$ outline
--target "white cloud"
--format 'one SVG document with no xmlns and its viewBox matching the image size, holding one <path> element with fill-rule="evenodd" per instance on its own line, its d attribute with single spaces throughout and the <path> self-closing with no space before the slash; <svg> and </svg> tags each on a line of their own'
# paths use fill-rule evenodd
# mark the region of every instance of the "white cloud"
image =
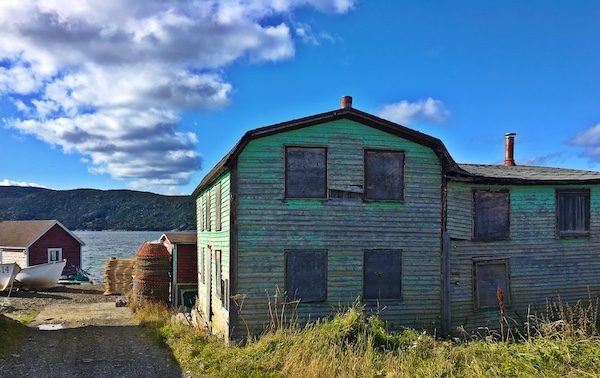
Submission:
<svg viewBox="0 0 600 378">
<path fill-rule="evenodd" d="M 411 102 L 405 100 L 395 103 L 385 105 L 378 111 L 377 115 L 382 118 L 387 119 L 400 124 L 406 125 L 410 125 L 421 121 L 435 123 L 442 123 L 446 122 L 450 115 L 443 102 L 439 100 L 431 98 L 426 98 L 428 99 Z"/>
<path fill-rule="evenodd" d="M 250 62 L 276 62 L 294 57 L 294 34 L 290 30 L 292 14 L 298 7 L 308 6 L 324 12 L 345 13 L 353 7 L 355 0 L 207 0 L 203 1 L 115 0 L 5 0 L 0 3 L 0 95 L 10 99 L 21 113 L 20 118 L 10 121 L 8 126 L 60 147 L 66 152 L 80 152 L 90 171 L 108 174 L 114 178 L 127 181 L 131 186 L 175 186 L 188 183 L 193 172 L 199 168 L 201 159 L 196 150 L 198 135 L 177 131 L 180 113 L 185 110 L 214 109 L 228 105 L 233 86 L 224 79 L 224 69 L 233 62 L 241 59 Z"/>
<path fill-rule="evenodd" d="M 584 148 L 584 154 L 594 161 L 600 161 L 600 123 L 592 127 L 577 134 L 570 140 L 570 144 Z"/>
<path fill-rule="evenodd" d="M 46 188 L 46 187 L 40 184 L 29 182 L 17 181 L 8 179 L 4 178 L 6 179 L 0 180 L 0 186 L 14 186 L 27 187 L 31 187 Z"/>
</svg>

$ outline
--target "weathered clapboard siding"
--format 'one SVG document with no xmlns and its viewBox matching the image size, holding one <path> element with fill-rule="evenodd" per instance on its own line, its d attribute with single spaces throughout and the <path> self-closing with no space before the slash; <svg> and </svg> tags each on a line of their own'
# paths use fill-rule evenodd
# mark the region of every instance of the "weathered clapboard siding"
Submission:
<svg viewBox="0 0 600 378">
<path fill-rule="evenodd" d="M 230 175 L 227 171 L 212 185 L 197 196 L 196 200 L 198 247 L 198 306 L 206 319 L 212 311 L 211 326 L 214 333 L 229 338 L 229 312 L 225 307 L 223 301 L 216 294 L 216 279 L 215 250 L 222 250 L 222 279 L 230 282 Z M 216 231 L 216 189 L 220 183 L 222 192 L 221 198 L 222 212 L 222 231 Z M 211 231 L 202 231 L 202 214 L 204 214 L 207 197 L 211 200 L 210 211 Z M 201 270 L 202 265 L 200 261 L 204 250 L 204 263 L 206 275 L 210 275 L 210 282 L 212 282 L 210 309 L 208 308 L 207 287 L 209 281 L 207 277 L 202 283 Z"/>
<path fill-rule="evenodd" d="M 547 299 L 559 299 L 572 303 L 580 299 L 587 300 L 590 293 L 594 297 L 600 296 L 600 280 L 598 274 L 600 270 L 600 188 L 596 186 L 546 186 L 536 185 L 528 186 L 472 185 L 450 181 L 448 185 L 448 224 L 470 224 L 473 189 L 508 189 L 510 193 L 510 240 L 490 242 L 477 242 L 469 240 L 452 240 L 450 250 L 450 289 L 453 327 L 464 326 L 469 330 L 488 325 L 496 328 L 498 320 L 498 310 L 474 310 L 473 297 L 472 257 L 510 257 L 511 297 L 512 303 L 506 314 L 518 321 L 525 321 L 529 305 L 534 310 L 544 310 Z M 556 236 L 555 188 L 591 188 L 591 237 L 561 239 Z M 466 228 L 458 235 L 467 236 Z"/>
<path fill-rule="evenodd" d="M 402 249 L 402 300 L 382 302 L 382 316 L 390 321 L 391 327 L 412 326 L 433 328 L 439 325 L 441 292 L 440 275 L 441 221 L 441 182 L 442 168 L 438 156 L 429 148 L 370 127 L 348 120 L 338 120 L 300 129 L 292 130 L 251 140 L 239 156 L 237 162 L 237 262 L 236 293 L 245 296 L 243 307 L 232 332 L 238 336 L 246 335 L 242 317 L 253 332 L 260 332 L 269 321 L 268 296 L 273 295 L 277 287 L 284 291 L 285 284 L 284 267 L 284 249 L 325 249 L 328 253 L 327 298 L 326 302 L 299 304 L 298 311 L 299 321 L 313 320 L 332 314 L 341 306 L 350 304 L 363 294 L 363 250 L 368 249 Z M 328 148 L 328 188 L 363 190 L 363 148 L 380 148 L 405 151 L 405 202 L 363 202 L 359 199 L 332 200 L 312 199 L 284 199 L 284 153 L 286 145 L 301 146 L 322 146 Z M 368 310 L 376 310 L 375 304 L 369 304 Z"/>
</svg>

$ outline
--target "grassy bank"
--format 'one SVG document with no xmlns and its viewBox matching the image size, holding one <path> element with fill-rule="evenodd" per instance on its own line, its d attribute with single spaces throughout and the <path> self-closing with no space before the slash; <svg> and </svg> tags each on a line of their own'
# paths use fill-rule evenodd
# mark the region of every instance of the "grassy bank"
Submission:
<svg viewBox="0 0 600 378">
<path fill-rule="evenodd" d="M 183 368 L 200 375 L 228 376 L 294 376 L 298 377 L 365 376 L 433 377 L 444 376 L 474 377 L 493 376 L 600 376 L 600 344 L 595 327 L 578 328 L 577 324 L 567 323 L 564 319 L 540 323 L 526 336 L 512 337 L 511 341 L 503 342 L 487 338 L 456 340 L 438 340 L 427 334 L 409 330 L 398 333 L 387 332 L 383 321 L 375 317 L 367 317 L 356 307 L 330 320 L 300 330 L 288 328 L 265 334 L 257 340 L 241 346 L 226 347 L 222 341 L 182 325 L 171 323 L 168 310 L 155 306 L 146 306 L 137 311 L 137 317 L 155 339 L 170 348 L 174 357 Z"/>
<path fill-rule="evenodd" d="M 0 356 L 4 355 L 5 353 L 9 352 L 22 336 L 24 332 L 24 327 L 21 323 L 17 321 L 0 314 Z"/>
</svg>

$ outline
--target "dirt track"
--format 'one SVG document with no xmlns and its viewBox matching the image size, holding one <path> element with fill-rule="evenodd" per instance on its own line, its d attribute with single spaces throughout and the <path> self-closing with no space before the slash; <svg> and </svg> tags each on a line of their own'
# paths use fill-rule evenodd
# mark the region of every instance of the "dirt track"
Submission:
<svg viewBox="0 0 600 378">
<path fill-rule="evenodd" d="M 0 361 L 1 376 L 24 377 L 71 377 L 75 376 L 98 377 L 181 377 L 183 373 L 166 350 L 152 343 L 135 323 L 128 308 L 116 308 L 114 304 L 115 297 L 103 297 L 101 288 L 97 286 L 82 286 L 80 287 L 57 288 L 44 293 L 12 293 L 9 306 L 4 306 L 4 313 L 16 317 L 36 311 L 40 311 L 28 327 L 24 338 L 14 351 Z M 44 327 L 63 327 L 62 329 L 50 331 L 39 330 L 40 325 Z"/>
</svg>

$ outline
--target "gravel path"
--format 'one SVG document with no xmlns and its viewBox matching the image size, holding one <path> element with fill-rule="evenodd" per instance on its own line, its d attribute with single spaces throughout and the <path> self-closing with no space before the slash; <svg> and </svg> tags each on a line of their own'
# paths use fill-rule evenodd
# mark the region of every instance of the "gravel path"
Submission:
<svg viewBox="0 0 600 378">
<path fill-rule="evenodd" d="M 11 353 L 0 360 L 0 376 L 21 377 L 73 377 L 77 376 L 96 377 L 180 377 L 185 375 L 172 359 L 167 350 L 151 342 L 135 324 L 128 308 L 115 308 L 114 303 L 115 297 L 104 297 L 100 287 L 82 286 L 78 287 L 56 288 L 49 292 L 39 293 L 16 293 L 10 300 L 10 307 L 4 306 L 4 310 L 8 309 L 12 310 L 8 315 L 19 315 L 33 311 L 40 311 L 34 321 L 29 324 L 22 342 Z M 50 324 L 64 328 L 51 331 L 42 331 L 37 327 Z"/>
</svg>

